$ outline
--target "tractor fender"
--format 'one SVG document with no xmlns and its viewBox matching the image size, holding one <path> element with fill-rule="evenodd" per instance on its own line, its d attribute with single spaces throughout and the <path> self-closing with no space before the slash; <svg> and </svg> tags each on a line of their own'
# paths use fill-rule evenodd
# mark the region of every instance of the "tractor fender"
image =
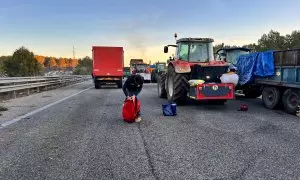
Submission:
<svg viewBox="0 0 300 180">
<path fill-rule="evenodd" d="M 176 73 L 189 73 L 191 72 L 191 68 L 189 63 L 184 61 L 174 60 L 176 61 L 171 61 L 168 66 L 173 66 L 175 70 Z"/>
</svg>

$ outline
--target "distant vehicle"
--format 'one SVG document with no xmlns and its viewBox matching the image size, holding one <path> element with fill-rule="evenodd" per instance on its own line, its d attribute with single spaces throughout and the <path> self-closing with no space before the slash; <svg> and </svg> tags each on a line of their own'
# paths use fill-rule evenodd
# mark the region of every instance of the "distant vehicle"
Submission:
<svg viewBox="0 0 300 180">
<path fill-rule="evenodd" d="M 130 66 L 131 64 L 144 63 L 143 60 L 144 59 L 131 59 L 130 62 Z"/>
<path fill-rule="evenodd" d="M 166 98 L 170 101 L 174 102 L 177 104 L 184 104 L 187 98 L 188 97 L 197 100 L 209 100 L 223 104 L 228 100 L 234 99 L 234 83 L 221 83 L 220 76 L 228 71 L 228 63 L 221 61 L 215 61 L 213 51 L 213 39 L 209 38 L 183 38 L 176 41 L 176 45 L 168 45 L 164 47 L 164 52 L 168 53 L 168 46 L 176 47 L 176 57 L 169 62 L 166 73 L 161 74 L 158 79 L 158 96 L 162 98 Z M 198 83 L 193 83 L 189 80 L 194 80 Z"/>
<path fill-rule="evenodd" d="M 237 61 L 239 57 L 239 56 L 244 55 L 250 54 L 251 53 L 251 49 L 247 48 L 237 47 L 235 47 L 231 48 L 222 48 L 216 51 L 217 56 L 216 59 L 219 60 L 224 61 L 230 64 L 232 68 L 233 67 L 236 67 Z M 260 96 L 261 94 L 261 92 L 256 90 L 256 87 L 252 88 L 247 87 L 238 85 L 238 86 L 235 87 L 235 91 L 238 92 L 242 91 L 246 98 L 256 98 Z"/>
<path fill-rule="evenodd" d="M 124 76 L 125 78 L 130 76 L 131 72 L 130 71 L 130 67 L 124 67 Z"/>
<path fill-rule="evenodd" d="M 144 63 L 142 59 L 132 59 L 130 60 L 130 64 L 131 74 L 134 71 L 138 74 L 142 76 L 145 82 L 151 82 L 151 77 L 150 66 L 148 64 Z"/>
<path fill-rule="evenodd" d="M 117 88 L 122 88 L 122 80 L 124 73 L 124 54 L 123 47 L 113 47 L 97 46 L 93 46 L 92 50 L 93 52 L 93 70 L 92 74 L 95 88 L 98 89 L 102 86 L 101 85 L 114 83 L 119 87 Z"/>
<path fill-rule="evenodd" d="M 151 72 L 151 82 L 156 83 L 159 75 L 164 72 L 166 71 L 166 63 L 164 62 L 158 62 L 156 63 L 155 64 L 153 68 L 152 66 L 153 70 Z"/>
<path fill-rule="evenodd" d="M 222 60 L 226 62 L 231 64 L 236 65 L 238 57 L 241 55 L 249 54 L 251 51 L 251 49 L 247 48 L 237 47 L 233 47 L 235 48 L 222 48 L 218 50 L 217 49 L 216 55 L 217 53 L 217 60 Z"/>
</svg>

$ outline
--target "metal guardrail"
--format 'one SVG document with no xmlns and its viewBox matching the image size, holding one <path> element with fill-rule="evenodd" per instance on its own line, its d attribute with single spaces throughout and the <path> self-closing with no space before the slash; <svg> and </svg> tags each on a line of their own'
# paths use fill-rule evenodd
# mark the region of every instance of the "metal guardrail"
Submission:
<svg viewBox="0 0 300 180">
<path fill-rule="evenodd" d="M 13 93 L 13 97 L 16 98 L 16 92 L 19 91 L 27 91 L 27 95 L 31 94 L 30 93 L 30 90 L 35 89 L 36 89 L 38 93 L 42 87 L 44 91 L 51 87 L 59 87 L 64 86 L 91 79 L 91 76 L 85 75 L 87 76 L 72 75 L 68 75 L 70 76 L 49 76 L 29 77 L 10 77 L 0 78 L 0 95 L 6 93 L 12 92 Z"/>
</svg>

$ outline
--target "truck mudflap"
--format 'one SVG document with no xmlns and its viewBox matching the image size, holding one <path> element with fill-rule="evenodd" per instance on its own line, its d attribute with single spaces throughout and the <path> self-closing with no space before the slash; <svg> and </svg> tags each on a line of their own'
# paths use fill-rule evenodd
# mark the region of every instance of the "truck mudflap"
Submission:
<svg viewBox="0 0 300 180">
<path fill-rule="evenodd" d="M 188 94 L 188 97 L 192 99 L 201 100 L 230 100 L 235 98 L 234 93 L 235 95 L 234 84 L 218 83 L 213 83 L 211 84 L 199 84 L 195 86 L 190 86 L 190 90 Z"/>
</svg>

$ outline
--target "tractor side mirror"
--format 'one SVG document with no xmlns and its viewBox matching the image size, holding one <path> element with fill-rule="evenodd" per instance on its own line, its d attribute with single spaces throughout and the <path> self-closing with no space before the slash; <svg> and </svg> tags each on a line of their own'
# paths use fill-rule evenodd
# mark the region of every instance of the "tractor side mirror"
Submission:
<svg viewBox="0 0 300 180">
<path fill-rule="evenodd" d="M 164 46 L 164 53 L 168 53 L 168 46 Z"/>
</svg>

